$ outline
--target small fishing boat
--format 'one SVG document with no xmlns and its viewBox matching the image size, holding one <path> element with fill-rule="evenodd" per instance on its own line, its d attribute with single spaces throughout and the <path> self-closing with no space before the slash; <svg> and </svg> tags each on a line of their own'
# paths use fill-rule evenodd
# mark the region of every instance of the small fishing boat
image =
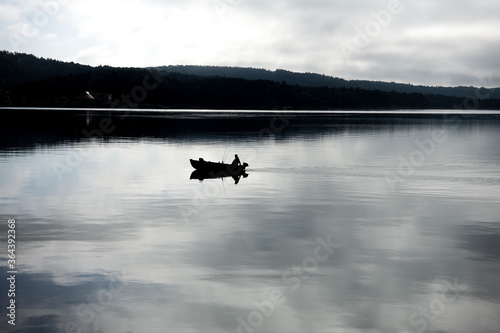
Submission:
<svg viewBox="0 0 500 333">
<path fill-rule="evenodd" d="M 248 164 L 244 162 L 242 165 L 234 166 L 234 167 L 229 164 L 217 162 L 206 161 L 200 157 L 198 160 L 190 159 L 190 164 L 191 162 L 192 167 L 201 173 L 209 174 L 215 177 L 236 176 L 243 175 Z"/>
</svg>

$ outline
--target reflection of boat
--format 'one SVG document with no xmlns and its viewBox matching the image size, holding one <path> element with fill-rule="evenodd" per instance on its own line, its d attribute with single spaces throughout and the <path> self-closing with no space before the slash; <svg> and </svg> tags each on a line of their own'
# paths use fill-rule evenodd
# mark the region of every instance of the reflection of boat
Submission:
<svg viewBox="0 0 500 333">
<path fill-rule="evenodd" d="M 235 181 L 236 185 L 241 177 L 245 178 L 249 175 L 244 171 L 248 165 L 246 162 L 241 165 L 235 166 L 234 167 L 229 164 L 222 163 L 218 162 L 214 162 L 206 161 L 201 158 L 197 160 L 190 159 L 190 163 L 196 170 L 191 173 L 190 179 L 196 179 L 200 180 L 221 178 L 228 177 L 232 177 Z"/>
<path fill-rule="evenodd" d="M 197 179 L 203 181 L 201 180 L 210 179 L 215 179 L 220 178 L 231 177 L 236 180 L 239 180 L 240 177 L 247 178 L 248 174 L 244 171 L 240 174 L 236 175 L 230 175 L 224 172 L 217 173 L 201 171 L 202 170 L 195 170 L 190 174 L 190 179 Z"/>
</svg>

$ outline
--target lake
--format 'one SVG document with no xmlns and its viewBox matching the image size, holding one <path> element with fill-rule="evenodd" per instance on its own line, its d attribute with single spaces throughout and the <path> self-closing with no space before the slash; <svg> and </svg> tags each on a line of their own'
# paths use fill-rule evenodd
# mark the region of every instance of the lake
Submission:
<svg viewBox="0 0 500 333">
<path fill-rule="evenodd" d="M 13 282 L 4 278 L 0 284 L 2 316 L 0 331 L 18 332 L 272 332 L 276 333 L 427 332 L 499 332 L 500 316 L 500 113 L 486 111 L 472 115 L 455 111 L 333 112 L 243 112 L 188 111 L 1 109 L 0 166 L 1 269 L 4 277 L 10 277 L 6 242 L 9 226 L 15 226 L 15 296 L 5 297 Z M 246 178 L 192 179 L 189 158 L 231 162 L 235 154 L 248 165 Z M 15 327 L 8 323 L 8 301 L 15 299 Z"/>
</svg>

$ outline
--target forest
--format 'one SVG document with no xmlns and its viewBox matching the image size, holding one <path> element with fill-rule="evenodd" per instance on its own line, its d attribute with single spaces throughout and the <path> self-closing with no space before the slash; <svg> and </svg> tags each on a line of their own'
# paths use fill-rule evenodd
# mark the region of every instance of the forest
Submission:
<svg viewBox="0 0 500 333">
<path fill-rule="evenodd" d="M 475 96 L 493 97 L 496 90 L 471 90 L 470 99 L 463 96 L 438 93 L 404 92 L 394 90 L 366 89 L 356 86 L 327 84 L 327 80 L 348 81 L 316 74 L 241 68 L 196 66 L 173 66 L 149 68 L 121 68 L 105 66 L 94 67 L 48 59 L 38 58 L 32 55 L 1 51 L 0 56 L 0 106 L 100 107 L 170 108 L 181 109 L 300 109 L 304 110 L 373 109 L 448 109 L 458 108 L 500 109 L 500 99 L 492 98 L 479 99 Z M 320 85 L 322 79 L 324 84 Z"/>
</svg>

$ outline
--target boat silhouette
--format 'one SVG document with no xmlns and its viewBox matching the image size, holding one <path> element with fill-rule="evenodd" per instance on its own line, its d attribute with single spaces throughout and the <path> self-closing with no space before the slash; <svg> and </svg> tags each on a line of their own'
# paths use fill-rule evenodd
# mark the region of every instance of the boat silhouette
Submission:
<svg viewBox="0 0 500 333">
<path fill-rule="evenodd" d="M 232 177 L 235 181 L 236 185 L 241 177 L 245 178 L 249 176 L 246 172 L 247 163 L 243 163 L 242 165 L 234 165 L 218 162 L 205 161 L 204 159 L 200 158 L 198 160 L 190 159 L 191 166 L 196 170 L 191 173 L 190 179 L 197 179 L 201 181 L 205 179 L 215 179 L 219 178 Z"/>
</svg>

